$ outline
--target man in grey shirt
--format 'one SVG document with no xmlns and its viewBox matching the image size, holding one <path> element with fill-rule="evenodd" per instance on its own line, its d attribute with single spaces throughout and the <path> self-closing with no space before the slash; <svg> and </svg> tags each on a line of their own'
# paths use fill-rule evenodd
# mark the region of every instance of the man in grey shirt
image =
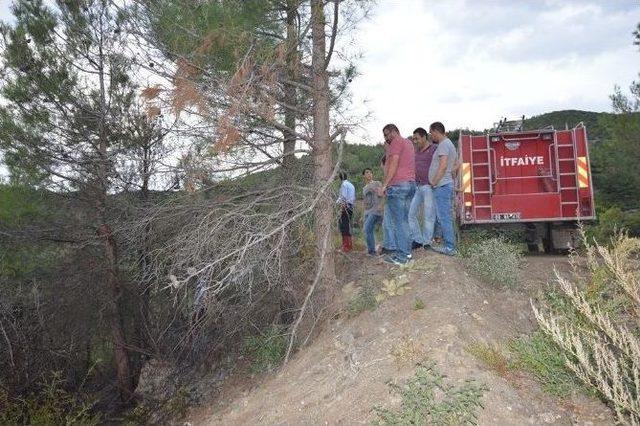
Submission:
<svg viewBox="0 0 640 426">
<path fill-rule="evenodd" d="M 433 250 L 443 254 L 452 255 L 456 255 L 456 247 L 455 236 L 453 226 L 452 206 L 453 196 L 453 178 L 454 168 L 457 161 L 457 153 L 455 147 L 451 141 L 446 135 L 444 125 L 439 122 L 435 122 L 430 125 L 429 131 L 433 141 L 438 144 L 429 169 L 429 184 L 432 186 L 435 203 L 437 220 L 441 225 L 443 237 L 443 245 L 440 247 L 433 247 Z"/>
<path fill-rule="evenodd" d="M 376 255 L 375 237 L 374 234 L 376 225 L 381 224 L 383 216 L 383 199 L 378 194 L 378 190 L 382 185 L 380 181 L 373 180 L 373 171 L 369 168 L 363 169 L 363 177 L 365 185 L 363 189 L 364 201 L 364 231 L 369 255 Z"/>
</svg>

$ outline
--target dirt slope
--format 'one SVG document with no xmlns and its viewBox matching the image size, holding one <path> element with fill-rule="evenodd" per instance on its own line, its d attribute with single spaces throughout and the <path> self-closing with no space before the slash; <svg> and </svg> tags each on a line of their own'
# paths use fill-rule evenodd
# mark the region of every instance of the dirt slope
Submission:
<svg viewBox="0 0 640 426">
<path fill-rule="evenodd" d="M 417 267 L 408 272 L 412 288 L 403 295 L 387 299 L 376 310 L 365 312 L 354 318 L 333 320 L 310 346 L 304 349 L 279 372 L 265 379 L 251 390 L 225 389 L 215 402 L 193 414 L 189 420 L 191 424 L 233 425 L 250 424 L 367 424 L 375 417 L 371 410 L 374 405 L 392 406 L 400 401 L 388 391 L 387 381 L 402 383 L 414 373 L 416 360 L 429 359 L 456 384 L 473 377 L 490 387 L 483 400 L 485 409 L 480 412 L 479 424 L 486 425 L 555 424 L 613 424 L 611 413 L 599 402 L 582 397 L 569 401 L 559 402 L 542 393 L 537 383 L 523 374 L 506 379 L 489 370 L 464 349 L 471 343 L 503 342 L 522 333 L 530 333 L 535 326 L 529 304 L 529 296 L 550 278 L 554 266 L 567 270 L 566 258 L 541 256 L 527 258 L 524 287 L 517 291 L 495 289 L 479 282 L 465 272 L 460 260 L 420 251 L 417 256 Z M 343 289 L 342 296 L 346 300 L 353 296 L 354 287 L 368 278 L 380 281 L 389 273 L 390 266 L 354 253 L 346 259 L 351 274 L 361 278 Z M 417 296 L 424 301 L 425 309 L 412 309 Z"/>
</svg>

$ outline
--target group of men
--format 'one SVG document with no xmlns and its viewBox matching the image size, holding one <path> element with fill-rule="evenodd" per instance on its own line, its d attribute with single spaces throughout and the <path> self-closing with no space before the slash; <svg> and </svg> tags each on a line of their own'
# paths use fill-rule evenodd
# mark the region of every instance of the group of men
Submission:
<svg viewBox="0 0 640 426">
<path fill-rule="evenodd" d="M 428 133 L 423 127 L 416 128 L 410 138 L 403 138 L 395 124 L 384 125 L 385 154 L 381 162 L 384 173 L 383 182 L 374 180 L 372 168 L 363 170 L 364 186 L 364 229 L 368 253 L 372 255 L 386 254 L 383 261 L 398 265 L 405 264 L 411 260 L 413 250 L 423 247 L 447 255 L 456 255 L 456 246 L 452 210 L 457 153 L 453 144 L 447 136 L 443 123 L 435 122 L 430 125 Z M 341 184 L 338 202 L 341 206 L 340 229 L 343 240 L 342 249 L 349 252 L 352 248 L 350 222 L 355 201 L 355 188 L 348 180 L 346 174 L 340 173 Z M 375 228 L 382 223 L 383 235 L 382 249 L 378 253 L 375 243 Z M 438 227 L 442 235 L 442 245 L 434 245 L 434 231 Z"/>
</svg>

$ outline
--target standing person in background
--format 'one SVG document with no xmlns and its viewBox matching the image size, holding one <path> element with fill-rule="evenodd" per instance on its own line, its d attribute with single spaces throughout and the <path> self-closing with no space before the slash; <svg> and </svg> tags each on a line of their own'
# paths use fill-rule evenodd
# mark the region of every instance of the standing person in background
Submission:
<svg viewBox="0 0 640 426">
<path fill-rule="evenodd" d="M 348 252 L 352 250 L 351 221 L 353 214 L 353 207 L 355 203 L 355 187 L 347 178 L 347 172 L 339 172 L 339 178 L 341 181 L 339 196 L 336 202 L 340 206 L 341 212 L 339 222 L 339 227 L 342 238 L 342 252 Z"/>
<path fill-rule="evenodd" d="M 363 169 L 363 178 L 365 185 L 363 189 L 364 203 L 364 230 L 367 247 L 369 255 L 376 255 L 375 234 L 376 225 L 381 224 L 383 220 L 383 206 L 382 208 L 383 198 L 378 194 L 378 190 L 382 185 L 381 181 L 373 180 L 373 171 L 369 168 Z"/>
<path fill-rule="evenodd" d="M 446 136 L 444 125 L 440 122 L 435 122 L 430 125 L 429 131 L 433 141 L 438 144 L 429 169 L 429 182 L 432 188 L 436 207 L 436 216 L 442 230 L 443 240 L 443 246 L 432 247 L 434 251 L 448 255 L 456 255 L 456 247 L 455 236 L 453 226 L 452 204 L 453 198 L 453 178 L 452 174 L 454 166 L 457 161 L 457 153 L 452 141 Z"/>
<path fill-rule="evenodd" d="M 398 129 L 394 124 L 388 124 L 383 129 L 383 135 L 387 143 L 386 150 L 385 176 L 383 185 L 379 190 L 379 196 L 386 194 L 386 201 L 393 231 L 396 239 L 397 249 L 394 254 L 385 257 L 385 262 L 399 265 L 407 263 L 411 258 L 411 240 L 409 234 L 408 216 L 409 204 L 415 192 L 415 151 L 412 142 L 402 137 Z"/>
<path fill-rule="evenodd" d="M 431 247 L 436 219 L 436 212 L 432 189 L 429 183 L 429 171 L 434 154 L 438 146 L 429 140 L 427 131 L 423 128 L 419 127 L 414 130 L 413 137 L 416 147 L 415 159 L 416 181 L 416 191 L 411 203 L 409 210 L 409 224 L 412 241 L 412 249 L 418 248 L 423 246 L 427 248 Z M 422 223 L 420 223 L 420 216 L 422 216 Z"/>
</svg>

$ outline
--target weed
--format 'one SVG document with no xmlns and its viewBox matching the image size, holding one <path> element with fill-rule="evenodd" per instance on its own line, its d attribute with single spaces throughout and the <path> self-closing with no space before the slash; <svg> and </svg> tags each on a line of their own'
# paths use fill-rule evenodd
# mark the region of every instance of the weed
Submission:
<svg viewBox="0 0 640 426">
<path fill-rule="evenodd" d="M 482 362 L 489 368 L 499 374 L 500 376 L 505 377 L 509 374 L 509 360 L 500 346 L 479 343 L 475 343 L 467 346 L 465 350 Z"/>
<path fill-rule="evenodd" d="M 423 300 L 419 298 L 414 299 L 413 310 L 421 310 L 425 308 L 425 304 Z"/>
<path fill-rule="evenodd" d="M 405 365 L 409 363 L 413 363 L 422 358 L 424 354 L 424 351 L 411 337 L 405 336 L 400 340 L 402 341 L 392 349 L 391 354 L 393 356 L 398 367 Z"/>
<path fill-rule="evenodd" d="M 412 287 L 408 287 L 409 281 L 409 277 L 405 274 L 400 274 L 398 276 L 383 280 L 382 284 L 383 284 L 381 291 L 376 297 L 376 301 L 380 302 L 388 298 L 397 296 L 402 295 Z"/>
<path fill-rule="evenodd" d="M 496 237 L 475 243 L 470 246 L 466 255 L 467 258 L 465 263 L 472 273 L 476 275 L 481 279 L 497 285 L 505 285 L 511 287 L 517 285 L 522 264 L 522 254 L 518 246 L 500 237 Z"/>
<path fill-rule="evenodd" d="M 281 362 L 287 349 L 285 336 L 282 332 L 282 327 L 273 325 L 262 334 L 257 336 L 246 337 L 244 346 L 245 352 L 251 361 L 251 373 L 261 373 L 267 371 L 273 371 Z"/>
<path fill-rule="evenodd" d="M 510 367 L 524 370 L 532 374 L 541 384 L 545 392 L 558 397 L 566 397 L 577 391 L 584 391 L 585 389 L 580 382 L 566 366 L 565 357 L 553 340 L 540 331 L 536 331 L 530 336 L 522 336 L 512 340 L 509 344 L 509 349 L 515 357 Z"/>
<path fill-rule="evenodd" d="M 371 286 L 367 284 L 359 288 L 358 293 L 348 302 L 347 306 L 347 310 L 350 317 L 354 317 L 367 310 L 372 310 L 376 308 L 378 304 L 375 294 L 374 290 Z"/>
<path fill-rule="evenodd" d="M 467 380 L 463 385 L 456 387 L 445 383 L 445 377 L 435 368 L 434 364 L 418 364 L 415 377 L 410 379 L 403 387 L 389 383 L 392 392 L 399 394 L 401 401 L 400 406 L 396 411 L 374 406 L 374 411 L 377 417 L 373 424 L 381 425 L 416 424 L 422 425 L 431 424 L 446 425 L 477 424 L 477 409 L 482 407 L 482 397 L 488 389 L 485 385 L 477 383 L 473 380 Z"/>
<path fill-rule="evenodd" d="M 0 387 L 0 424 L 33 424 L 40 425 L 58 424 L 73 425 L 77 424 L 84 425 L 97 425 L 101 423 L 101 417 L 92 413 L 93 404 L 81 401 L 77 396 L 64 389 L 64 381 L 61 377 L 61 373 L 55 372 L 49 380 L 42 383 L 39 392 L 30 395 L 23 399 L 12 398 Z"/>
<path fill-rule="evenodd" d="M 541 328 L 558 347 L 559 354 L 573 374 L 584 383 L 597 391 L 613 408 L 619 423 L 630 424 L 640 424 L 640 353 L 640 240 L 619 232 L 611 241 L 611 246 L 593 245 L 583 235 L 587 274 L 575 274 L 570 280 L 556 273 L 556 281 L 562 292 L 564 307 L 572 310 L 574 314 L 568 316 L 561 310 L 550 304 L 533 305 L 534 314 Z"/>
</svg>

